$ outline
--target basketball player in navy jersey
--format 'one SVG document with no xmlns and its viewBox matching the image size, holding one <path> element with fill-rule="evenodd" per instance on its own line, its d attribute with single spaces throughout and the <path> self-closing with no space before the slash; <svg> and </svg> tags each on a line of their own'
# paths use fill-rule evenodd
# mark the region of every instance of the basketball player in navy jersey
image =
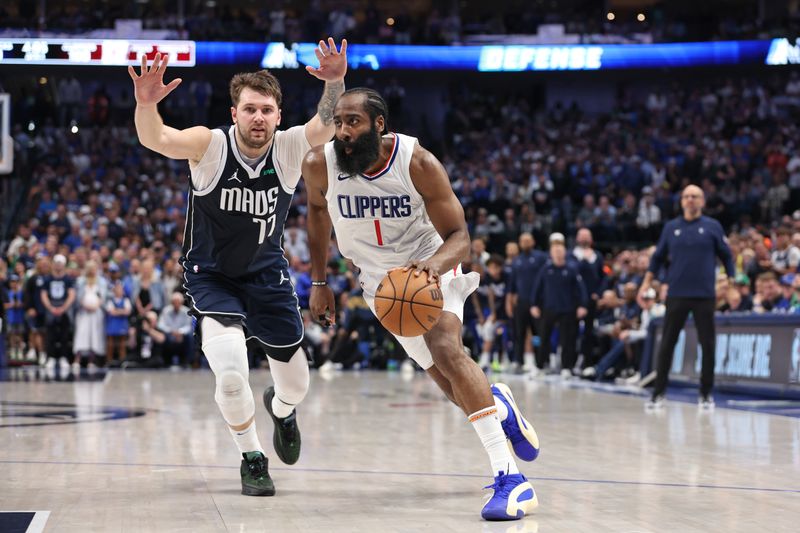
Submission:
<svg viewBox="0 0 800 533">
<path fill-rule="evenodd" d="M 212 130 L 202 126 L 179 130 L 164 125 L 156 105 L 182 82 L 178 78 L 164 86 L 163 80 L 168 58 L 157 54 L 149 69 L 143 57 L 140 76 L 129 66 L 135 89 L 136 106 L 135 123 L 141 144 L 172 159 L 188 159 L 191 173 L 188 209 L 182 259 L 186 289 L 194 316 L 198 317 L 203 351 L 216 378 L 215 399 L 243 458 L 240 471 L 243 495 L 269 496 L 275 493 L 264 452 L 256 434 L 254 397 L 248 382 L 247 342 L 266 351 L 275 385 L 264 392 L 264 403 L 275 424 L 273 443 L 278 457 L 288 465 L 297 462 L 301 444 L 295 409 L 305 396 L 309 382 L 308 363 L 301 347 L 303 324 L 281 245 L 284 223 L 300 173 L 302 158 L 310 147 L 327 142 L 334 133 L 332 112 L 336 99 L 343 92 L 346 69 L 346 40 L 338 51 L 332 38 L 326 43 L 321 40 L 316 51 L 320 68 L 306 67 L 310 74 L 326 82 L 316 115 L 304 125 L 280 131 L 282 93 L 277 79 L 267 71 L 237 74 L 230 82 L 232 125 Z"/>
<path fill-rule="evenodd" d="M 374 296 L 379 283 L 389 270 L 400 266 L 437 281 L 444 297 L 443 313 L 437 324 L 422 337 L 396 337 L 408 354 L 422 366 L 450 399 L 462 409 L 477 432 L 489 456 L 494 480 L 492 495 L 480 514 L 487 520 L 517 520 L 537 506 L 537 500 L 532 486 L 519 471 L 507 445 L 507 438 L 518 457 L 531 462 L 538 454 L 539 442 L 533 427 L 523 418 L 507 386 L 500 384 L 490 387 L 483 372 L 464 352 L 461 340 L 464 301 L 478 285 L 477 273 L 461 274 L 460 263 L 469 253 L 470 241 L 462 207 L 452 190 L 447 173 L 437 158 L 420 146 L 415 138 L 396 133 L 384 134 L 388 113 L 386 103 L 378 93 L 370 89 L 358 88 L 346 92 L 339 98 L 334 111 L 335 139 L 323 146 L 316 146 L 304 158 L 302 169 L 308 192 L 308 229 L 312 266 L 311 313 L 323 322 L 330 323 L 334 316 L 334 295 L 325 282 L 328 246 L 331 230 L 335 229 L 339 250 L 359 268 L 359 278 L 367 302 L 374 313 Z"/>
</svg>

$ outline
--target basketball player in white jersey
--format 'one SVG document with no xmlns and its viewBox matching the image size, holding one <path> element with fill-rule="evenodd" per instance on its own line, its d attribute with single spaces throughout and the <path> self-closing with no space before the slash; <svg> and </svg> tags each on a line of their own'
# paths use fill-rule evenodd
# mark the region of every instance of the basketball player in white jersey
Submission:
<svg viewBox="0 0 800 533">
<path fill-rule="evenodd" d="M 232 124 L 212 130 L 202 125 L 180 131 L 164 125 L 156 105 L 178 86 L 180 79 L 162 83 L 168 59 L 157 54 L 149 70 L 143 57 L 140 75 L 128 67 L 135 86 L 135 124 L 141 144 L 171 159 L 187 159 L 190 167 L 189 204 L 183 250 L 184 284 L 201 331 L 202 349 L 216 378 L 215 399 L 242 457 L 241 467 L 242 495 L 271 496 L 275 493 L 264 452 L 256 433 L 254 397 L 248 381 L 247 341 L 266 351 L 275 386 L 266 390 L 263 401 L 275 425 L 273 442 L 277 455 L 289 465 L 299 458 L 301 440 L 294 407 L 304 399 L 310 382 L 306 356 L 301 346 L 303 327 L 296 295 L 287 273 L 288 265 L 281 247 L 283 227 L 299 176 L 302 159 L 309 147 L 327 142 L 333 135 L 332 109 L 337 98 L 343 91 L 347 65 L 345 40 L 339 50 L 332 39 L 320 42 L 316 52 L 320 68 L 306 67 L 309 73 L 326 83 L 316 114 L 304 125 L 280 131 L 282 91 L 277 79 L 267 71 L 237 74 L 230 82 Z"/>
<path fill-rule="evenodd" d="M 424 368 L 450 399 L 462 409 L 477 432 L 489 456 L 494 479 L 493 494 L 482 510 L 482 517 L 488 520 L 517 520 L 537 506 L 537 499 L 531 485 L 519 471 L 507 445 L 509 438 L 516 455 L 531 462 L 538 454 L 538 439 L 531 425 L 522 417 L 507 386 L 500 384 L 490 388 L 484 373 L 465 353 L 461 341 L 463 302 L 478 285 L 477 273 L 461 274 L 460 261 L 468 255 L 470 241 L 462 207 L 452 190 L 448 176 L 439 161 L 413 138 L 397 133 L 384 134 L 388 109 L 382 97 L 371 89 L 358 88 L 344 92 L 334 108 L 335 139 L 331 142 L 314 148 L 305 156 L 302 169 L 308 192 L 308 231 L 312 265 L 311 313 L 323 322 L 334 320 L 334 295 L 325 282 L 328 245 L 332 227 L 335 231 L 339 250 L 360 269 L 359 277 L 366 300 L 374 313 L 374 297 L 377 286 L 389 270 L 404 266 L 439 283 L 444 297 L 443 313 L 437 324 L 422 337 L 397 337 L 407 353 Z"/>
</svg>

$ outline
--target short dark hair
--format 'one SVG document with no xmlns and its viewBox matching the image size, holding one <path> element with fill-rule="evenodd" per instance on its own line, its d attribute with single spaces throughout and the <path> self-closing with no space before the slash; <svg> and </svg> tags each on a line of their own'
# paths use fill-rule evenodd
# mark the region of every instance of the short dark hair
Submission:
<svg viewBox="0 0 800 533">
<path fill-rule="evenodd" d="M 365 96 L 363 107 L 373 122 L 379 116 L 383 116 L 385 125 L 383 133 L 388 129 L 388 105 L 380 94 L 376 91 L 372 89 L 364 87 L 357 87 L 346 90 L 341 96 L 352 94 L 360 94 Z"/>
<path fill-rule="evenodd" d="M 493 263 L 497 265 L 502 267 L 504 264 L 504 260 L 502 256 L 498 254 L 491 254 L 490 257 L 487 262 L 487 266 Z"/>
</svg>

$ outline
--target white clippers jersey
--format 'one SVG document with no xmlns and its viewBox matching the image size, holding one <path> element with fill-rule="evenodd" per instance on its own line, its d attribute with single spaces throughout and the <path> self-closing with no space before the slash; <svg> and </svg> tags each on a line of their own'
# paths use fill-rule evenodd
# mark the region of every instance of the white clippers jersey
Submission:
<svg viewBox="0 0 800 533">
<path fill-rule="evenodd" d="M 324 147 L 327 165 L 328 183 L 326 198 L 340 252 L 360 269 L 362 281 L 367 277 L 381 280 L 388 270 L 403 265 L 412 259 L 426 259 L 432 256 L 443 242 L 429 218 L 422 198 L 413 185 L 409 170 L 412 154 L 418 139 L 393 132 L 394 142 L 391 155 L 383 169 L 372 175 L 345 176 L 338 168 L 333 142 L 328 142 Z"/>
</svg>

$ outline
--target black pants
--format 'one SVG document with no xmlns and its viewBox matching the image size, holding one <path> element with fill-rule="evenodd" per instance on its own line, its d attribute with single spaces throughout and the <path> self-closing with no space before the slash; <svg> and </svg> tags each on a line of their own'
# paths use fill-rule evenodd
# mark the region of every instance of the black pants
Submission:
<svg viewBox="0 0 800 533">
<path fill-rule="evenodd" d="M 552 350 L 550 340 L 554 326 L 558 324 L 560 342 L 562 350 L 562 368 L 570 370 L 574 367 L 577 359 L 576 345 L 578 329 L 578 322 L 575 311 L 563 313 L 542 310 L 540 325 L 540 350 L 536 350 L 536 364 L 539 369 L 544 368 Z"/>
<path fill-rule="evenodd" d="M 55 316 L 48 316 L 46 333 L 47 343 L 47 350 L 48 356 L 57 359 L 64 356 L 71 363 L 75 360 L 72 348 L 73 333 L 71 320 L 68 314 L 65 313 L 57 317 Z"/>
<path fill-rule="evenodd" d="M 184 335 L 182 340 L 178 341 L 168 336 L 162 344 L 156 344 L 154 347 L 154 355 L 159 354 L 162 358 L 165 366 L 170 367 L 173 361 L 173 357 L 177 356 L 181 367 L 193 363 L 194 355 L 193 343 L 194 339 L 192 335 Z"/>
<path fill-rule="evenodd" d="M 518 300 L 514 309 L 513 326 L 514 341 L 513 362 L 524 364 L 524 353 L 530 349 L 526 344 L 526 340 L 527 332 L 530 331 L 532 335 L 535 334 L 535 321 L 531 314 L 530 309 L 531 305 L 529 301 Z"/>
<path fill-rule="evenodd" d="M 592 366 L 598 361 L 594 353 L 597 340 L 594 331 L 594 323 L 597 312 L 597 305 L 595 300 L 589 299 L 587 307 L 587 313 L 584 319 L 584 329 L 581 344 L 581 352 L 584 357 L 582 367 Z"/>
<path fill-rule="evenodd" d="M 714 321 L 715 299 L 668 297 L 666 301 L 666 311 L 664 321 L 664 328 L 657 358 L 657 375 L 654 387 L 653 396 L 662 395 L 666 390 L 675 347 L 680 333 L 684 326 L 690 311 L 693 316 L 698 337 L 702 351 L 702 368 L 700 384 L 700 391 L 701 395 L 709 394 L 713 388 L 715 360 L 715 325 Z"/>
</svg>

